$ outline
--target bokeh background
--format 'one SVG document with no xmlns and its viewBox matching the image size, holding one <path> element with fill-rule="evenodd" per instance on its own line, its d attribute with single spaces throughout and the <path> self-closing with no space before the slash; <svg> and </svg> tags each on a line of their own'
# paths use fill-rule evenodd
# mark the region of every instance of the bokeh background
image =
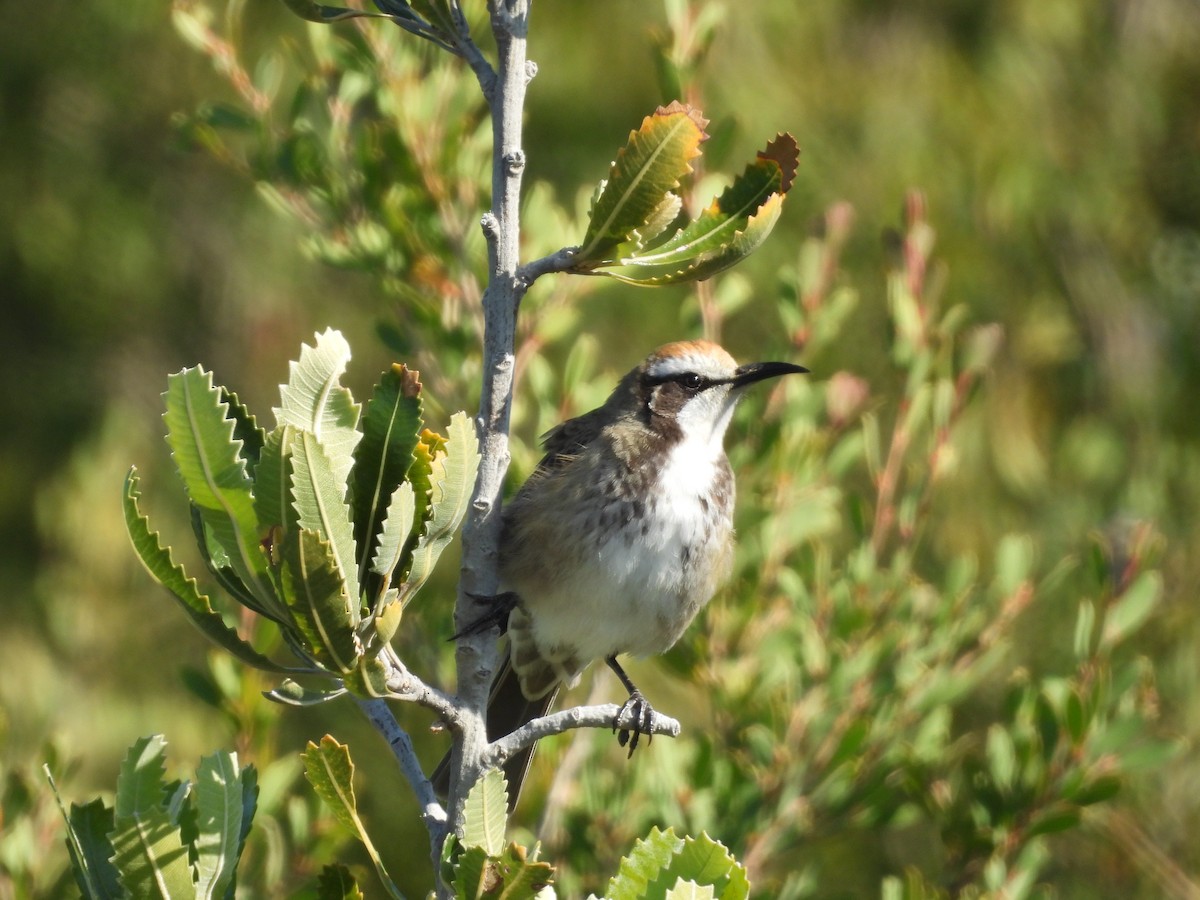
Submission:
<svg viewBox="0 0 1200 900">
<path fill-rule="evenodd" d="M 941 499 L 951 541 L 984 552 L 1003 532 L 1025 532 L 1050 559 L 1083 531 L 1119 531 L 1127 521 L 1151 521 L 1165 537 L 1165 597 L 1137 647 L 1155 662 L 1162 731 L 1191 744 L 1200 734 L 1200 528 L 1200 52 L 1200 7 L 1192 0 L 885 0 L 739 3 L 728 11 L 693 88 L 714 123 L 710 165 L 734 170 L 775 131 L 791 130 L 804 148 L 798 178 L 773 239 L 738 272 L 765 291 L 827 206 L 846 200 L 856 213 L 842 260 L 863 293 L 849 340 L 820 360 L 822 368 L 886 374 L 882 230 L 897 225 L 908 189 L 924 191 L 950 298 L 967 305 L 972 321 L 1001 323 L 1007 337 L 986 402 L 972 429 L 974 472 L 960 495 Z M 120 483 L 132 462 L 142 468 L 155 524 L 182 543 L 189 531 L 173 487 L 160 419 L 165 374 L 200 361 L 264 417 L 300 343 L 330 324 L 346 332 L 357 355 L 348 381 L 360 398 L 396 353 L 405 297 L 366 273 L 314 260 L 310 228 L 270 207 L 248 176 L 198 147 L 180 121 L 203 103 L 236 99 L 228 82 L 172 28 L 170 4 L 145 0 L 46 1 L 18 16 L 10 3 L 0 40 L 0 336 L 0 760 L 10 775 L 51 757 L 76 759 L 68 793 L 82 800 L 112 784 L 123 750 L 140 734 L 164 732 L 180 765 L 239 740 L 238 727 L 257 720 L 284 752 L 331 729 L 369 746 L 373 736 L 337 710 L 247 712 L 237 721 L 205 704 L 182 671 L 205 672 L 207 648 L 133 560 L 120 519 Z M 628 130 L 665 97 L 652 60 L 664 13 L 638 0 L 536 5 L 529 54 L 541 67 L 528 99 L 528 185 L 574 208 L 580 189 L 600 178 Z M 1187 750 L 1129 788 L 1127 801 L 1171 877 L 1124 866 L 1120 842 L 1072 874 L 1088 896 L 1200 895 L 1200 769 Z M 601 287 L 580 294 L 578 312 L 608 374 L 624 371 L 653 346 L 698 326 L 690 294 Z M 787 351 L 751 297 L 726 324 L 725 341 L 740 358 Z M 307 26 L 274 2 L 245 7 L 247 46 L 301 44 Z M 430 418 L 473 405 L 478 390 L 468 348 L 462 371 L 424 372 L 439 385 Z M 1047 635 L 1062 622 L 1026 624 L 1027 658 L 1052 667 L 1061 645 Z M 517 412 L 526 468 L 541 422 Z M 551 372 L 571 348 L 551 342 L 541 350 Z M 44 835 L 0 833 L 0 842 L 50 840 Z M 550 246 L 571 237 L 550 233 L 535 239 Z"/>
</svg>

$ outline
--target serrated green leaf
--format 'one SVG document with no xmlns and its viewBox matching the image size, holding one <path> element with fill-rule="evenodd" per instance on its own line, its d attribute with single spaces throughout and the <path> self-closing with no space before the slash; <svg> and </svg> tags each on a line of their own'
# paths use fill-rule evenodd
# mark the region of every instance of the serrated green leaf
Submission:
<svg viewBox="0 0 1200 900">
<path fill-rule="evenodd" d="M 478 847 L 483 849 L 488 856 L 498 856 L 505 847 L 505 833 L 508 809 L 508 788 L 503 772 L 499 769 L 489 769 L 472 787 L 464 804 L 463 833 L 461 843 L 466 847 Z"/>
<path fill-rule="evenodd" d="M 336 698 L 345 694 L 346 690 L 342 687 L 326 690 L 307 688 L 290 679 L 286 679 L 278 686 L 271 690 L 263 692 L 263 696 L 270 700 L 283 705 L 298 707 L 314 706 Z"/>
<path fill-rule="evenodd" d="M 676 191 L 682 177 L 691 171 L 691 161 L 700 154 L 699 145 L 707 136 L 704 130 L 707 124 L 699 112 L 676 102 L 645 118 L 640 128 L 630 133 L 626 146 L 619 152 L 602 189 L 594 202 L 587 232 L 575 259 L 584 267 L 605 261 L 612 249 L 630 238 L 634 230 L 644 226 L 660 206 L 667 194 Z"/>
<path fill-rule="evenodd" d="M 495 886 L 495 880 L 491 876 L 491 864 L 487 853 L 480 847 L 464 848 L 453 867 L 452 886 L 456 900 L 475 900 L 486 895 Z"/>
<path fill-rule="evenodd" d="M 353 453 L 362 436 L 357 427 L 360 410 L 349 391 L 339 384 L 350 358 L 350 348 L 342 334 L 332 328 L 316 336 L 316 347 L 302 346 L 299 360 L 289 363 L 289 381 L 281 387 L 281 406 L 274 410 L 278 425 L 290 425 L 299 430 L 312 433 L 322 445 L 334 471 L 336 482 L 343 487 L 343 499 L 348 476 L 353 464 Z"/>
<path fill-rule="evenodd" d="M 781 213 L 783 194 L 774 194 L 751 216 L 737 229 L 726 235 L 728 242 L 714 249 L 700 251 L 681 266 L 674 262 L 659 262 L 647 256 L 633 256 L 620 259 L 618 263 L 623 269 L 598 269 L 589 274 L 604 275 L 625 283 L 641 286 L 662 286 L 704 280 L 736 264 L 759 248 L 770 234 Z M 676 254 L 691 249 L 685 245 L 677 249 Z"/>
<path fill-rule="evenodd" d="M 655 266 L 679 266 L 705 257 L 730 245 L 737 234 L 746 230 L 753 219 L 770 203 L 780 205 L 794 174 L 798 149 L 790 135 L 781 135 L 745 169 L 743 173 L 691 223 L 649 252 L 626 255 L 617 253 L 621 264 Z"/>
<path fill-rule="evenodd" d="M 359 837 L 373 862 L 381 881 L 391 897 L 403 900 L 403 896 L 388 875 L 379 855 L 358 814 L 352 781 L 354 769 L 347 746 L 327 735 L 322 738 L 320 746 L 309 742 L 303 756 L 306 776 L 316 792 L 331 809 L 338 820 Z"/>
<path fill-rule="evenodd" d="M 744 868 L 732 857 L 724 846 L 703 834 L 698 838 L 678 839 L 670 828 L 664 832 L 654 828 L 646 838 L 638 842 L 629 856 L 622 860 L 618 874 L 609 883 L 606 900 L 666 900 L 667 892 L 682 881 L 712 886 L 716 895 L 726 900 L 743 900 L 749 895 L 749 885 Z"/>
<path fill-rule="evenodd" d="M 358 603 L 347 593 L 345 583 L 329 544 L 316 532 L 303 527 L 284 547 L 282 575 L 285 595 L 289 598 L 296 623 L 308 643 L 313 657 L 336 672 L 344 673 L 353 670 L 363 649 L 356 631 L 359 622 Z"/>
<path fill-rule="evenodd" d="M 117 870 L 112 864 L 113 849 L 108 837 L 113 827 L 113 810 L 99 798 L 83 805 L 72 804 L 69 815 L 47 764 L 43 769 L 67 828 L 67 845 L 76 883 L 85 900 L 117 900 L 123 896 Z"/>
<path fill-rule="evenodd" d="M 187 577 L 182 567 L 175 563 L 169 550 L 161 545 L 158 534 L 150 530 L 147 518 L 141 514 L 138 505 L 139 494 L 136 468 L 131 468 L 125 483 L 123 506 L 127 530 L 139 558 L 152 576 L 164 586 L 179 603 L 194 624 L 213 642 L 247 664 L 259 669 L 279 673 L 289 673 L 297 670 L 279 665 L 259 653 L 235 632 L 212 607 L 208 597 L 199 593 L 195 580 Z"/>
<path fill-rule="evenodd" d="M 255 473 L 255 510 L 261 527 L 266 530 L 278 528 L 271 540 L 281 544 L 287 533 L 296 526 L 296 514 L 291 495 L 292 475 L 291 449 L 297 431 L 289 426 L 279 426 L 266 437 Z"/>
<path fill-rule="evenodd" d="M 207 527 L 199 508 L 190 504 L 190 517 L 195 539 L 207 569 L 223 590 L 238 602 L 260 615 L 282 624 L 287 622 L 286 610 L 277 596 L 269 606 L 250 591 L 233 568 L 229 556 Z"/>
<path fill-rule="evenodd" d="M 118 778 L 114 817 L 114 829 L 110 837 L 114 850 L 113 864 L 119 872 L 122 885 L 133 897 L 166 898 L 191 898 L 193 894 L 192 874 L 188 859 L 188 850 L 182 841 L 178 825 L 171 819 L 163 805 L 165 786 L 163 782 L 165 742 L 160 735 L 138 739 L 130 749 L 122 765 Z"/>
<path fill-rule="evenodd" d="M 400 602 L 405 605 L 429 577 L 441 553 L 452 539 L 467 509 L 473 492 L 479 465 L 478 443 L 473 424 L 465 413 L 459 412 L 452 416 L 444 455 L 440 454 L 433 459 L 430 473 L 432 486 L 432 512 L 414 549 L 408 574 L 400 590 Z"/>
<path fill-rule="evenodd" d="M 648 248 L 639 240 L 614 248 L 609 261 L 599 265 L 622 265 L 622 269 L 597 269 L 591 274 L 603 274 L 631 284 L 653 286 L 701 280 L 735 264 L 761 246 L 778 220 L 784 199 L 793 181 L 799 150 L 791 135 L 783 134 L 776 137 L 729 187 L 704 210 L 699 217 L 667 239 Z"/>
<path fill-rule="evenodd" d="M 363 900 L 363 895 L 357 883 L 346 866 L 339 864 L 325 866 L 318 879 L 317 890 L 317 900 Z"/>
<path fill-rule="evenodd" d="M 714 896 L 712 885 L 701 886 L 692 881 L 686 881 L 680 878 L 674 887 L 667 891 L 664 900 L 713 900 Z"/>
<path fill-rule="evenodd" d="M 371 554 L 377 545 L 376 539 L 397 489 L 402 485 L 413 462 L 413 452 L 418 442 L 422 426 L 422 407 L 419 374 L 402 365 L 396 365 L 383 374 L 363 417 L 363 437 L 355 451 L 355 463 L 352 473 L 354 534 L 359 546 L 359 572 L 365 574 Z M 390 570 L 383 572 L 372 566 L 373 573 L 390 575 Z M 407 529 L 400 543 L 407 538 Z"/>
<path fill-rule="evenodd" d="M 236 752 L 218 752 L 201 759 L 196 775 L 195 798 L 197 835 L 194 843 L 196 876 L 195 893 L 196 898 L 224 898 L 234 882 L 241 846 L 243 803 L 242 777 L 238 768 Z"/>
<path fill-rule="evenodd" d="M 265 431 L 258 426 L 255 418 L 241 402 L 235 393 L 221 387 L 221 400 L 227 406 L 230 418 L 235 422 L 233 433 L 234 439 L 241 441 L 241 456 L 246 462 L 248 470 L 252 475 L 259 458 L 265 437 Z"/>
<path fill-rule="evenodd" d="M 655 826 L 646 837 L 638 840 L 630 854 L 622 859 L 617 874 L 610 880 L 604 900 L 641 900 L 650 896 L 648 890 L 651 883 L 665 871 L 675 856 L 683 847 L 683 840 L 675 836 L 672 828 L 662 832 Z"/>
<path fill-rule="evenodd" d="M 357 570 L 356 546 L 348 506 L 344 503 L 345 483 L 339 479 L 323 443 L 311 432 L 301 431 L 296 433 L 292 445 L 293 472 L 292 477 L 292 492 L 300 530 L 313 532 L 329 545 L 335 570 L 343 581 L 346 593 L 351 600 L 352 625 L 357 628 L 360 591 Z"/>
<path fill-rule="evenodd" d="M 253 503 L 253 485 L 241 454 L 242 443 L 234 438 L 235 420 L 228 417 L 229 407 L 221 401 L 222 389 L 213 387 L 211 374 L 198 367 L 169 376 L 164 418 L 168 432 L 167 437 L 178 471 L 192 502 L 196 505 L 211 536 L 228 554 L 229 562 L 243 584 L 266 608 L 276 601 L 274 590 L 260 542 L 262 537 Z"/>
<path fill-rule="evenodd" d="M 414 459 L 407 476 L 407 483 L 412 485 L 414 504 L 412 544 L 424 530 L 425 524 L 432 512 L 432 473 L 436 448 L 444 445 L 444 439 L 427 429 L 423 429 L 420 441 L 414 449 Z M 401 567 L 400 572 L 405 572 Z"/>
<path fill-rule="evenodd" d="M 454 865 L 452 884 L 455 898 L 470 900 L 485 897 L 494 897 L 500 900 L 523 900 L 540 896 L 552 881 L 553 867 L 546 863 L 528 860 L 525 848 L 512 842 L 497 853 L 489 855 L 482 847 L 476 846 L 465 848 Z"/>
</svg>

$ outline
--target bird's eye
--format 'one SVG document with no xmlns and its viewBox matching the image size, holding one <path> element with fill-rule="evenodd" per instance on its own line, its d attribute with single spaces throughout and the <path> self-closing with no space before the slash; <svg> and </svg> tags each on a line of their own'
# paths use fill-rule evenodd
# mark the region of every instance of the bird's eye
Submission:
<svg viewBox="0 0 1200 900">
<path fill-rule="evenodd" d="M 679 382 L 683 388 L 690 392 L 697 392 L 704 386 L 705 382 L 704 378 L 700 375 L 696 373 L 686 373 L 679 378 Z"/>
</svg>

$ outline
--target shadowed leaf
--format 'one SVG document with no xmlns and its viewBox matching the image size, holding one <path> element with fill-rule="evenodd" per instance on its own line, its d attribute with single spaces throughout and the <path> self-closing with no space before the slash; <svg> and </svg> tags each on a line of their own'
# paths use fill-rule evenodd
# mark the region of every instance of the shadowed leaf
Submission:
<svg viewBox="0 0 1200 900">
<path fill-rule="evenodd" d="M 188 578 L 182 567 L 174 562 L 170 551 L 161 545 L 158 534 L 150 530 L 147 518 L 141 514 L 138 505 L 139 493 L 136 469 L 131 469 L 126 479 L 123 506 L 127 529 L 136 552 L 151 575 L 163 585 L 180 604 L 193 622 L 210 640 L 247 664 L 266 671 L 284 673 L 296 671 L 275 663 L 259 653 L 225 624 L 223 619 L 212 607 L 208 597 L 199 593 L 195 580 Z"/>
</svg>

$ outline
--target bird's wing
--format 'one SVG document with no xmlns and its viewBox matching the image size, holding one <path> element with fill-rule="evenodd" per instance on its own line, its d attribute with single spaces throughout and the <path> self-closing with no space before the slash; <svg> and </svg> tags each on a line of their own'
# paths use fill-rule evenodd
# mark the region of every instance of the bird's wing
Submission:
<svg viewBox="0 0 1200 900">
<path fill-rule="evenodd" d="M 542 443 L 546 453 L 538 465 L 537 472 L 545 472 L 557 469 L 578 456 L 594 441 L 604 426 L 603 408 L 601 407 L 577 417 L 567 420 L 549 431 L 543 436 Z"/>
</svg>

